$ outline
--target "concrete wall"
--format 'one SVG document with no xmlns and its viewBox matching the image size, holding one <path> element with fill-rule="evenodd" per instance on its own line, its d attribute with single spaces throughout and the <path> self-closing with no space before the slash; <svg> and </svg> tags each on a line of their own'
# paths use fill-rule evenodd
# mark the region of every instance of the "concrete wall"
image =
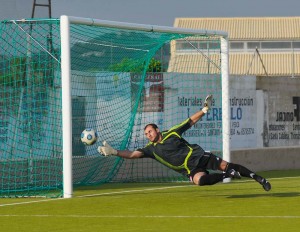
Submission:
<svg viewBox="0 0 300 232">
<path fill-rule="evenodd" d="M 231 149 L 270 147 L 295 146 L 300 146 L 300 78 L 274 77 L 235 76 L 231 76 L 230 81 L 231 132 Z M 236 112 L 240 112 L 240 117 L 236 117 Z"/>
<path fill-rule="evenodd" d="M 256 171 L 282 170 L 300 169 L 300 147 L 282 147 L 278 148 L 265 148 L 251 149 L 235 150 L 231 151 L 231 162 L 241 164 L 251 170 Z"/>
<path fill-rule="evenodd" d="M 232 145 L 231 158 L 231 162 L 241 164 L 254 171 L 283 170 L 296 169 L 300 169 L 300 94 L 300 78 L 274 77 L 256 77 L 256 113 L 255 120 L 257 121 L 256 132 L 257 141 L 256 146 L 245 148 L 238 148 Z M 237 77 L 232 80 L 234 82 Z"/>
<path fill-rule="evenodd" d="M 263 136 L 263 143 L 264 147 L 271 147 L 294 146 L 300 146 L 300 78 L 274 77 L 257 77 L 256 89 L 263 92 L 263 98 L 261 97 L 256 101 L 264 101 L 263 108 L 264 111 L 263 118 L 258 119 L 264 122 L 263 134 L 258 134 L 258 136 Z"/>
</svg>

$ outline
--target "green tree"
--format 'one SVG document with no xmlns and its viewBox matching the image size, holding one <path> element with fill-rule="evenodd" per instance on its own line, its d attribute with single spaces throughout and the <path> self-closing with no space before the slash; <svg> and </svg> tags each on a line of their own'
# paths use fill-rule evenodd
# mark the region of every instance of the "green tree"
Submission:
<svg viewBox="0 0 300 232">
<path fill-rule="evenodd" d="M 111 71 L 118 72 L 133 72 L 138 73 L 143 71 L 144 69 L 144 62 L 142 63 L 138 60 L 131 59 L 129 58 L 124 58 L 120 63 L 114 64 L 108 67 L 110 68 L 107 68 Z M 147 72 L 161 72 L 162 68 L 162 66 L 161 61 L 152 58 L 147 69 Z"/>
</svg>

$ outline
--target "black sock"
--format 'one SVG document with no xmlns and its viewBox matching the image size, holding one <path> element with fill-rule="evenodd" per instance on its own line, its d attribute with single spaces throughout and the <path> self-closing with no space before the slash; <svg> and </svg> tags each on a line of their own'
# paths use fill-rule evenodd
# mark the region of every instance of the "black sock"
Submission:
<svg viewBox="0 0 300 232">
<path fill-rule="evenodd" d="M 232 169 L 234 169 L 234 170 L 239 172 L 241 176 L 242 176 L 254 179 L 257 181 L 258 181 L 258 180 L 260 176 L 259 176 L 255 173 L 252 171 L 241 165 L 232 163 L 228 163 L 226 170 L 226 172 Z"/>
<path fill-rule="evenodd" d="M 210 174 L 201 176 L 199 180 L 199 183 L 197 183 L 201 186 L 208 185 L 212 185 L 217 183 L 223 180 L 225 176 L 223 173 L 213 173 L 215 174 Z"/>
</svg>

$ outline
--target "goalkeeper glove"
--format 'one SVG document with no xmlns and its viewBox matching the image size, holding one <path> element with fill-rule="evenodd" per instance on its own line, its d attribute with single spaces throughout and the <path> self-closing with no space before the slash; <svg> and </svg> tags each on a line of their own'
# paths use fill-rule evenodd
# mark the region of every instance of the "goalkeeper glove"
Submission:
<svg viewBox="0 0 300 232">
<path fill-rule="evenodd" d="M 204 106 L 202 109 L 202 110 L 205 114 L 209 111 L 207 110 L 210 110 L 212 101 L 212 95 L 208 95 L 205 99 Z"/>
<path fill-rule="evenodd" d="M 105 141 L 103 142 L 103 146 L 99 146 L 98 148 L 98 152 L 105 156 L 116 155 L 117 155 L 118 151 L 117 153 L 117 150 L 112 147 Z"/>
</svg>

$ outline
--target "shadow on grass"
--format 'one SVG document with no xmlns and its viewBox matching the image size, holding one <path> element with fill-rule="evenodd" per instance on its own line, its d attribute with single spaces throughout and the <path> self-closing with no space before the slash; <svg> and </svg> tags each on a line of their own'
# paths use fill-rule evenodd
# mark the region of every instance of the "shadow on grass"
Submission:
<svg viewBox="0 0 300 232">
<path fill-rule="evenodd" d="M 300 192 L 285 192 L 281 193 L 273 193 L 257 194 L 250 194 L 236 195 L 228 196 L 228 198 L 249 198 L 264 197 L 268 196 L 269 197 L 298 197 L 300 196 Z"/>
</svg>

